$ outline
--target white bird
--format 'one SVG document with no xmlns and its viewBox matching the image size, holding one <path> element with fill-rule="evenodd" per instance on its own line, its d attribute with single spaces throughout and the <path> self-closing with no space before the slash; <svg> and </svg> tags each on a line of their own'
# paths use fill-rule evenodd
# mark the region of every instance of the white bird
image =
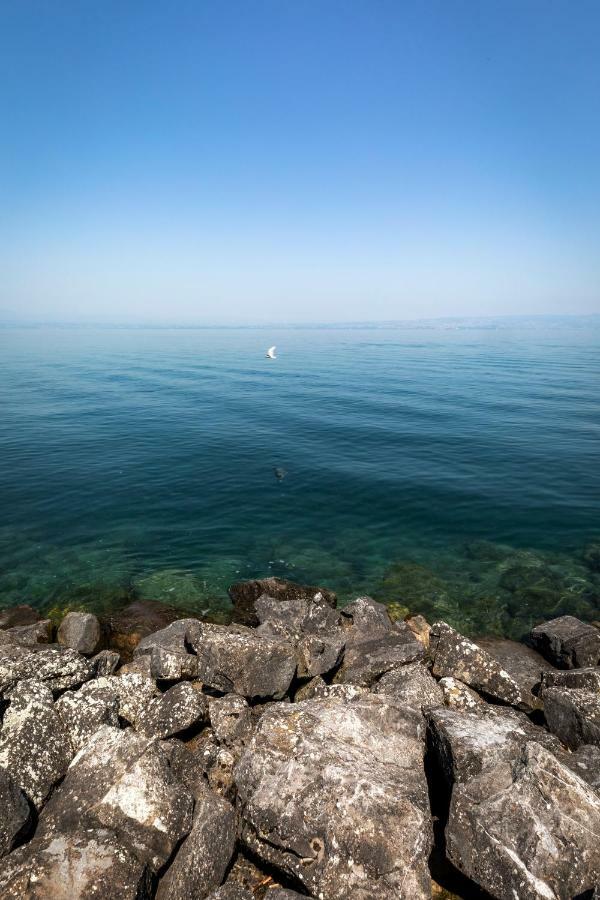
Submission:
<svg viewBox="0 0 600 900">
<path fill-rule="evenodd" d="M 276 347 L 277 346 L 273 346 L 268 349 L 266 354 L 266 358 L 272 359 L 276 359 L 277 358 L 275 353 Z"/>
</svg>

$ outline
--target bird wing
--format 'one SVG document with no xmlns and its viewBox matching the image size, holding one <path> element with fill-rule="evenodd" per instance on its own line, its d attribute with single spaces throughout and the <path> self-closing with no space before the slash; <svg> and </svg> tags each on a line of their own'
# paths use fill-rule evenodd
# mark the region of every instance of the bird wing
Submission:
<svg viewBox="0 0 600 900">
<path fill-rule="evenodd" d="M 276 347 L 277 346 L 273 346 L 268 349 L 267 354 L 269 357 L 273 358 L 275 353 Z"/>
</svg>

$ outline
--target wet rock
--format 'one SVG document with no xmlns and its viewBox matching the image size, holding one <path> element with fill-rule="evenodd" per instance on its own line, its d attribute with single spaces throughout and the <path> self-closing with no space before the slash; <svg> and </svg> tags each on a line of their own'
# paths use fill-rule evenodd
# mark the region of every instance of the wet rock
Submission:
<svg viewBox="0 0 600 900">
<path fill-rule="evenodd" d="M 52 623 L 48 618 L 31 624 L 11 627 L 4 630 L 0 631 L 0 644 L 14 644 L 25 647 L 31 647 L 40 644 L 49 644 L 52 638 Z"/>
<path fill-rule="evenodd" d="M 401 704 L 417 709 L 432 707 L 444 704 L 444 693 L 425 665 L 419 661 L 402 666 L 387 673 L 382 677 L 373 690 L 377 694 L 382 694 L 392 697 Z"/>
<path fill-rule="evenodd" d="M 296 658 L 292 644 L 283 640 L 271 640 L 250 630 L 240 631 L 224 626 L 204 625 L 201 636 L 193 645 L 197 655 L 197 677 L 205 684 L 224 693 L 232 692 L 248 698 L 273 697 L 282 697 L 289 687 L 296 670 Z"/>
<path fill-rule="evenodd" d="M 86 746 L 75 757 L 63 782 L 53 794 L 41 814 L 38 829 L 40 836 L 65 832 L 83 832 L 88 828 L 108 828 L 118 833 L 138 857 L 147 863 L 156 871 L 168 860 L 175 847 L 191 829 L 193 803 L 192 794 L 172 775 L 167 752 L 160 744 L 129 729 L 123 731 L 105 726 L 96 732 Z"/>
<path fill-rule="evenodd" d="M 521 708 L 529 710 L 541 709 L 543 704 L 540 695 L 541 682 L 545 672 L 554 671 L 554 667 L 546 659 L 531 648 L 519 642 L 497 638 L 482 638 L 477 641 L 478 645 L 492 656 L 517 684 L 521 692 L 522 700 Z"/>
<path fill-rule="evenodd" d="M 443 621 L 432 625 L 430 640 L 430 651 L 433 663 L 433 675 L 440 677 L 452 677 L 493 698 L 515 706 L 522 704 L 522 694 L 516 682 L 502 667 L 497 661 L 478 645 L 461 635 Z"/>
<path fill-rule="evenodd" d="M 594 744 L 600 746 L 600 693 L 580 688 L 570 688 L 552 687 L 544 690 L 544 709 L 547 723 L 551 731 L 569 748 L 574 749 L 583 744 Z"/>
<path fill-rule="evenodd" d="M 85 833 L 58 833 L 43 839 L 37 838 L 12 853 L 4 860 L 0 875 L 0 897 L 5 900 L 91 900 L 148 900 L 151 896 L 151 884 L 148 869 L 113 831 L 105 829 L 86 829 Z"/>
<path fill-rule="evenodd" d="M 3 857 L 12 850 L 16 842 L 30 826 L 30 809 L 26 797 L 17 783 L 6 770 L 0 768 L 0 857 Z"/>
<path fill-rule="evenodd" d="M 64 647 L 68 647 L 84 655 L 92 655 L 97 651 L 101 638 L 101 631 L 100 624 L 96 616 L 91 613 L 81 612 L 69 612 L 62 621 L 58 629 L 57 635 L 58 643 Z"/>
<path fill-rule="evenodd" d="M 135 656 L 150 655 L 152 676 L 157 679 L 174 680 L 193 678 L 197 675 L 197 660 L 191 649 L 199 642 L 202 631 L 202 624 L 196 619 L 181 619 L 169 625 L 165 628 L 142 639 L 135 650 Z"/>
<path fill-rule="evenodd" d="M 446 845 L 449 858 L 463 873 L 500 900 L 563 900 L 593 889 L 600 879 L 600 797 L 584 782 L 559 762 L 553 754 L 535 742 L 528 742 L 513 765 L 487 772 L 454 788 L 446 834 Z"/>
<path fill-rule="evenodd" d="M 234 621 L 251 626 L 256 626 L 260 623 L 253 604 L 264 594 L 275 600 L 288 601 L 300 600 L 307 602 L 324 600 L 330 607 L 335 608 L 337 604 L 336 594 L 324 588 L 301 585 L 275 577 L 235 583 L 229 588 L 228 592 L 234 606 Z"/>
<path fill-rule="evenodd" d="M 600 665 L 600 630 L 579 620 L 573 616 L 565 615 L 533 628 L 530 635 L 533 646 L 547 659 L 559 668 L 569 669 Z"/>
<path fill-rule="evenodd" d="M 189 900 L 192 896 L 196 900 L 201 900 L 209 894 L 211 890 L 221 884 L 234 851 L 236 836 L 236 820 L 233 808 L 228 802 L 222 799 L 206 788 L 202 795 L 197 796 L 192 829 L 181 845 L 173 862 L 161 880 L 156 896 L 157 900 Z"/>
<path fill-rule="evenodd" d="M 457 679 L 450 677 L 440 678 L 439 687 L 442 693 L 444 705 L 454 709 L 472 709 L 486 702 L 477 693 Z"/>
<path fill-rule="evenodd" d="M 20 680 L 33 678 L 45 684 L 56 694 L 68 689 L 77 687 L 93 676 L 93 669 L 86 659 L 71 649 L 59 649 L 51 648 L 40 650 L 25 650 L 20 653 L 15 652 L 18 648 L 2 647 L 0 651 L 0 691 L 4 693 L 11 690 Z"/>
<path fill-rule="evenodd" d="M 19 626 L 25 626 L 33 624 L 40 621 L 42 617 L 39 612 L 30 606 L 25 604 L 8 607 L 0 610 L 0 629 L 6 629 Z"/>
<path fill-rule="evenodd" d="M 144 714 L 138 722 L 138 728 L 144 734 L 158 738 L 166 738 L 200 725 L 208 719 L 208 698 L 196 687 L 187 682 L 180 682 L 172 687 L 163 694 L 154 698 L 149 702 Z"/>
<path fill-rule="evenodd" d="M 251 735 L 254 725 L 248 703 L 243 697 L 234 694 L 230 694 L 223 697 L 209 699 L 209 711 L 211 727 L 216 738 L 221 744 L 232 745 L 237 745 L 245 743 Z"/>
<path fill-rule="evenodd" d="M 556 687 L 579 688 L 599 692 L 600 694 L 600 667 L 586 667 L 588 668 L 564 670 L 554 670 L 544 673 L 542 685 L 542 691 L 549 687 Z"/>
<path fill-rule="evenodd" d="M 172 607 L 156 601 L 148 600 L 136 600 L 121 610 L 108 617 L 104 622 L 109 633 L 109 642 L 110 648 L 118 651 L 125 661 L 130 660 L 136 647 L 144 637 L 159 631 L 175 621 L 182 618 L 182 610 L 176 607 Z"/>
<path fill-rule="evenodd" d="M 116 651 L 108 650 L 102 650 L 90 659 L 90 664 L 92 665 L 94 676 L 108 676 L 113 674 L 119 665 L 120 657 Z"/>
<path fill-rule="evenodd" d="M 562 751 L 561 743 L 555 737 L 531 722 L 525 714 L 511 709 L 480 704 L 476 708 L 460 710 L 442 707 L 431 710 L 426 713 L 429 729 L 430 745 L 437 758 L 447 784 L 451 786 L 456 782 L 462 783 L 505 764 L 511 764 L 519 755 L 525 744 L 532 740 L 544 745 L 551 751 Z"/>
<path fill-rule="evenodd" d="M 73 755 L 68 735 L 60 717 L 54 707 L 51 691 L 44 684 L 24 679 L 15 687 L 11 696 L 10 705 L 5 713 L 0 736 L 0 768 L 7 770 L 34 806 L 39 809 L 54 785 L 65 773 Z"/>
<path fill-rule="evenodd" d="M 104 725 L 119 727 L 119 704 L 118 697 L 114 691 L 105 689 L 102 684 L 95 681 L 90 681 L 77 692 L 67 691 L 56 701 L 55 709 L 60 717 L 69 736 L 73 755 L 85 746 L 96 732 Z"/>
<path fill-rule="evenodd" d="M 431 890 L 427 861 L 431 844 L 429 804 L 423 766 L 422 714 L 399 706 L 383 697 L 373 695 L 348 702 L 333 698 L 271 707 L 260 718 L 255 734 L 235 771 L 242 817 L 242 839 L 254 854 L 298 879 L 312 895 L 327 900 L 386 898 L 430 898 Z"/>
</svg>

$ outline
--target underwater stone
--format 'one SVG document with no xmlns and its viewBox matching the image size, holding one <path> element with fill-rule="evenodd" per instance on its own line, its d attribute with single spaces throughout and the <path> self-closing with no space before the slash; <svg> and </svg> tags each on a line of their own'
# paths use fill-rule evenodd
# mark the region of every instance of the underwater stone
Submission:
<svg viewBox="0 0 600 900">
<path fill-rule="evenodd" d="M 228 592 L 234 606 L 234 621 L 254 627 L 260 623 L 254 607 L 255 602 L 264 594 L 275 600 L 289 601 L 294 600 L 302 600 L 308 602 L 324 602 L 332 608 L 337 607 L 337 597 L 335 593 L 324 588 L 302 585 L 276 577 L 234 583 L 229 587 Z"/>
<path fill-rule="evenodd" d="M 0 629 L 8 629 L 13 627 L 30 625 L 40 621 L 42 617 L 38 611 L 28 605 L 23 604 L 9 607 L 0 610 Z"/>
<path fill-rule="evenodd" d="M 571 688 L 551 687 L 544 690 L 544 710 L 549 729 L 567 746 L 571 749 L 575 749 L 584 744 L 594 744 L 600 747 L 600 693 L 580 688 Z"/>
<path fill-rule="evenodd" d="M 101 636 L 100 624 L 96 616 L 91 613 L 81 612 L 69 612 L 62 621 L 58 629 L 57 636 L 58 643 L 85 655 L 92 655 L 97 651 Z"/>
<path fill-rule="evenodd" d="M 582 556 L 584 563 L 593 571 L 600 572 L 600 542 L 591 542 L 584 549 Z"/>
<path fill-rule="evenodd" d="M 25 795 L 19 786 L 6 769 L 0 768 L 0 858 L 4 856 L 11 851 L 15 843 L 30 824 L 30 809 Z"/>
<path fill-rule="evenodd" d="M 182 618 L 182 610 L 156 601 L 146 600 L 136 600 L 104 620 L 109 633 L 109 643 L 111 648 L 118 651 L 125 660 L 130 660 L 135 649 L 143 638 L 159 631 L 173 622 Z"/>
<path fill-rule="evenodd" d="M 383 696 L 372 695 L 349 702 L 335 698 L 274 705 L 264 712 L 235 772 L 242 820 L 242 840 L 254 854 L 299 880 L 312 896 L 330 900 L 345 900 L 349 897 L 376 897 L 380 900 L 396 900 L 400 897 L 423 900 L 432 896 L 427 862 L 432 842 L 429 802 L 423 766 L 423 720 L 420 712 L 403 708 Z"/>
<path fill-rule="evenodd" d="M 531 630 L 531 640 L 535 648 L 547 659 L 559 668 L 580 668 L 599 665 L 600 661 L 600 630 L 591 625 L 587 624 L 572 616 L 565 615 L 535 627 Z"/>
<path fill-rule="evenodd" d="M 516 682 L 490 654 L 443 622 L 438 622 L 432 626 L 430 641 L 430 651 L 433 662 L 433 675 L 440 677 L 450 676 L 489 696 L 515 706 L 522 703 L 522 694 Z"/>
<path fill-rule="evenodd" d="M 50 643 L 52 636 L 52 622 L 48 619 L 44 619 L 32 624 L 15 626 L 0 631 L 0 644 L 15 644 L 20 646 L 29 647 L 35 646 L 39 644 L 46 644 Z"/>
</svg>

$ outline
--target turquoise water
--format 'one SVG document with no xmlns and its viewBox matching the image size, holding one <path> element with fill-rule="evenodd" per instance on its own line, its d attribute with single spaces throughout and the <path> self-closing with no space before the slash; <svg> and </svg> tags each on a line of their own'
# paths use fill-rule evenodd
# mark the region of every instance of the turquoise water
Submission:
<svg viewBox="0 0 600 900">
<path fill-rule="evenodd" d="M 169 601 L 199 611 L 225 609 L 227 585 L 236 579 L 271 574 L 332 586 L 344 600 L 365 591 L 394 604 L 397 615 L 406 608 L 443 616 L 468 631 L 520 634 L 532 621 L 567 610 L 589 619 L 600 618 L 600 578 L 589 542 L 600 539 L 600 319 L 590 320 L 439 324 L 409 327 L 189 329 L 10 327 L 0 328 L 0 603 L 31 602 L 41 607 L 78 604 L 101 610 L 134 595 Z M 278 359 L 272 363 L 263 357 L 269 344 L 278 344 Z M 277 466 L 287 471 L 282 480 L 273 474 Z"/>
</svg>

